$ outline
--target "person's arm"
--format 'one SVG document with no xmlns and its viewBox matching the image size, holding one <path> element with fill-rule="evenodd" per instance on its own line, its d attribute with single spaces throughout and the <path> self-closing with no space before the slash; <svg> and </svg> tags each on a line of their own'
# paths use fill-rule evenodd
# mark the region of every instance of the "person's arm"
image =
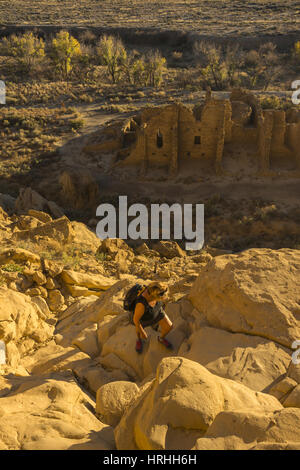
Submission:
<svg viewBox="0 0 300 470">
<path fill-rule="evenodd" d="M 140 320 L 144 314 L 145 310 L 145 308 L 143 304 L 142 303 L 138 303 L 135 308 L 133 319 L 133 321 L 136 327 L 136 330 L 137 334 L 140 334 L 142 338 L 147 339 L 147 334 L 142 326 L 140 322 Z"/>
</svg>

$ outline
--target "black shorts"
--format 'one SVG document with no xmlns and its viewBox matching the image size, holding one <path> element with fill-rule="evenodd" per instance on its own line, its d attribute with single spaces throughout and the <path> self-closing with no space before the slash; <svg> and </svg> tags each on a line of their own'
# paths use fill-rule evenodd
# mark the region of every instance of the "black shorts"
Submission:
<svg viewBox="0 0 300 470">
<path fill-rule="evenodd" d="M 164 317 L 165 319 L 165 312 L 162 310 L 161 309 L 159 313 L 155 318 L 148 320 L 143 320 L 143 318 L 141 318 L 140 322 L 143 327 L 152 326 L 152 327 L 157 325 Z"/>
<path fill-rule="evenodd" d="M 158 324 L 165 316 L 166 315 L 163 309 L 161 309 L 156 317 L 148 320 L 149 319 L 144 319 L 143 321 L 143 317 L 141 318 L 140 323 L 142 326 L 143 327 L 147 327 L 149 326 L 154 327 L 158 325 Z M 134 324 L 133 320 L 134 312 L 130 312 L 130 321 L 133 325 Z"/>
</svg>

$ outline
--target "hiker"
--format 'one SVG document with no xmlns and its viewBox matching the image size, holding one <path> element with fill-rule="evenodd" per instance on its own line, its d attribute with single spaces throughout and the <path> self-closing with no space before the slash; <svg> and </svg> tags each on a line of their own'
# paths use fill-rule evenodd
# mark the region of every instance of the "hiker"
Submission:
<svg viewBox="0 0 300 470">
<path fill-rule="evenodd" d="M 147 339 L 147 334 L 144 328 L 150 326 L 157 331 L 160 326 L 160 336 L 158 336 L 158 341 L 168 349 L 172 349 L 172 344 L 164 337 L 169 333 L 172 328 L 172 322 L 163 310 L 164 305 L 163 301 L 166 300 L 168 288 L 157 282 L 152 282 L 139 293 L 136 299 L 133 314 L 133 322 L 136 327 L 137 338 L 136 345 L 136 352 L 141 353 L 143 349 L 143 344 L 142 339 Z"/>
</svg>

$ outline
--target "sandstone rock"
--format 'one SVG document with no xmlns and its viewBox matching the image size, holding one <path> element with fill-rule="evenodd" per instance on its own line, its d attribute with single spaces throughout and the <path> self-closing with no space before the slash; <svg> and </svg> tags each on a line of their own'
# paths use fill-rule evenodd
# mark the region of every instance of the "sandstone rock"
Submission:
<svg viewBox="0 0 300 470">
<path fill-rule="evenodd" d="M 98 249 L 101 242 L 100 240 L 97 236 L 94 231 L 90 230 L 85 224 L 73 221 L 72 220 L 71 224 L 74 234 L 74 243 L 78 244 L 83 248 L 87 250 L 90 250 L 94 252 Z"/>
<path fill-rule="evenodd" d="M 69 372 L 62 375 L 57 375 L 47 379 L 43 377 L 13 377 L 4 380 L 0 388 L 8 383 L 7 390 L 11 387 L 12 391 L 7 393 L 1 400 L 1 409 L 5 410 L 1 418 L 0 427 L 0 449 L 5 450 L 40 450 L 89 449 L 108 450 L 114 448 L 113 435 L 109 427 L 102 424 L 90 411 L 93 407 L 93 401 L 79 387 Z"/>
<path fill-rule="evenodd" d="M 174 449 L 191 449 L 195 441 L 203 436 L 218 415 L 223 411 L 234 411 L 243 408 L 264 414 L 282 409 L 282 405 L 273 397 L 259 392 L 255 392 L 242 385 L 227 379 L 215 376 L 202 366 L 192 361 L 178 357 L 163 359 L 157 369 L 156 378 L 127 410 L 115 430 L 116 445 L 118 450 L 125 450 L 144 449 L 151 450 Z"/>
<path fill-rule="evenodd" d="M 29 239 L 36 240 L 38 239 L 47 241 L 49 239 L 61 244 L 65 244 L 73 242 L 74 237 L 74 232 L 71 224 L 67 217 L 62 217 L 56 220 L 40 225 L 34 229 L 28 230 L 24 230 L 17 232 L 13 233 L 13 239 L 17 241 Z"/>
<path fill-rule="evenodd" d="M 235 255 L 218 256 L 207 265 L 200 270 L 199 276 L 190 292 L 189 297 L 195 308 L 202 312 L 211 325 L 231 331 L 256 335 L 273 340 L 287 347 L 291 347 L 292 342 L 300 337 L 300 322 L 297 316 L 299 310 L 298 297 L 300 286 L 300 278 L 298 274 L 300 267 L 300 254 L 298 250 L 282 249 L 277 251 L 268 249 L 251 249 Z"/>
<path fill-rule="evenodd" d="M 6 264 L 10 262 L 14 262 L 20 264 L 30 263 L 31 264 L 40 265 L 41 261 L 40 257 L 38 255 L 26 250 L 19 248 L 14 248 L 5 249 L 0 252 L 0 265 L 2 265 Z"/>
<path fill-rule="evenodd" d="M 61 197 L 67 206 L 77 209 L 79 209 L 96 206 L 99 204 L 100 200 L 99 186 L 93 177 L 90 171 L 79 169 L 81 170 L 67 169 L 61 175 L 59 181 L 61 185 Z"/>
<path fill-rule="evenodd" d="M 200 263 L 200 264 L 205 263 L 207 263 L 212 260 L 213 256 L 208 253 L 199 253 L 201 254 L 194 255 L 192 258 L 193 262 Z"/>
<path fill-rule="evenodd" d="M 73 298 L 82 297 L 95 296 L 99 297 L 102 296 L 103 291 L 91 290 L 85 287 L 67 284 L 67 286 L 68 290 Z"/>
<path fill-rule="evenodd" d="M 95 323 L 84 329 L 77 337 L 73 339 L 72 344 L 77 347 L 82 351 L 89 355 L 91 358 L 96 357 L 100 353 L 98 344 L 97 335 L 97 324 Z"/>
<path fill-rule="evenodd" d="M 55 289 L 57 286 L 56 282 L 50 277 L 49 276 L 46 280 L 45 287 L 46 289 L 51 290 Z"/>
<path fill-rule="evenodd" d="M 159 253 L 162 256 L 170 259 L 176 257 L 185 257 L 186 255 L 185 253 L 176 242 L 172 241 L 165 241 L 161 240 L 153 246 L 153 249 Z"/>
<path fill-rule="evenodd" d="M 268 391 L 268 393 L 274 396 L 278 399 L 280 400 L 293 390 L 297 385 L 297 382 L 287 376 L 280 381 L 279 382 L 274 384 Z"/>
<path fill-rule="evenodd" d="M 222 377 L 226 377 L 239 382 L 254 390 L 263 391 L 282 375 L 286 373 L 290 360 L 290 351 L 265 339 L 255 336 L 233 333 L 214 328 L 202 326 L 199 330 L 195 331 L 182 346 L 177 354 L 199 363 L 206 367 L 209 371 Z"/>
<path fill-rule="evenodd" d="M 44 212 L 48 211 L 55 217 L 61 217 L 64 215 L 62 210 L 52 201 L 50 203 L 44 198 L 35 191 L 28 187 L 20 190 L 20 192 L 15 204 L 15 208 L 17 213 L 21 214 L 28 213 L 28 210 L 33 209 L 37 211 Z"/>
<path fill-rule="evenodd" d="M 21 231 L 26 230 L 31 230 L 43 224 L 37 219 L 29 216 L 24 215 L 18 217 L 17 225 L 16 225 L 19 230 Z"/>
<path fill-rule="evenodd" d="M 35 271 L 33 274 L 32 278 L 34 282 L 39 285 L 43 285 L 46 284 L 47 280 L 45 275 L 40 271 Z"/>
<path fill-rule="evenodd" d="M 130 382 L 114 381 L 116 382 L 109 383 L 99 388 L 96 397 L 96 412 L 101 421 L 112 426 L 116 426 L 120 420 L 127 407 L 135 400 L 139 393 L 139 387 L 134 383 Z"/>
<path fill-rule="evenodd" d="M 297 385 L 289 394 L 285 400 L 283 402 L 284 407 L 294 407 L 300 408 L 300 385 Z"/>
<path fill-rule="evenodd" d="M 39 288 L 41 295 L 44 299 L 47 299 L 48 297 L 48 292 L 46 288 L 42 286 L 39 286 Z"/>
<path fill-rule="evenodd" d="M 72 370 L 77 367 L 80 368 L 80 367 L 84 368 L 90 366 L 91 362 L 89 355 L 73 347 L 63 347 L 58 344 L 57 345 L 52 338 L 48 343 L 40 348 L 32 354 L 24 357 L 22 360 L 22 365 L 26 367 L 27 371 L 32 375 L 49 375 L 53 373 L 61 371 Z"/>
<path fill-rule="evenodd" d="M 30 338 L 32 342 L 41 343 L 49 339 L 53 333 L 53 328 L 42 319 L 44 316 L 37 304 L 31 301 L 30 297 L 20 293 L 4 288 L 0 287 L 0 339 L 7 343 L 11 341 L 22 346 L 26 338 Z"/>
<path fill-rule="evenodd" d="M 35 287 L 27 289 L 25 293 L 27 293 L 25 294 L 31 297 L 37 296 L 41 296 L 41 289 L 38 287 Z"/>
<path fill-rule="evenodd" d="M 45 223 L 52 221 L 52 220 L 51 216 L 47 213 L 41 211 L 33 210 L 35 209 L 32 209 L 28 210 L 28 215 L 35 218 L 40 221 L 40 222 Z"/>
<path fill-rule="evenodd" d="M 114 260 L 118 256 L 117 261 L 123 260 L 133 260 L 134 258 L 134 253 L 132 249 L 124 242 L 124 240 L 118 238 L 114 239 L 106 238 L 108 239 L 103 240 L 98 250 L 99 253 L 104 253 L 108 254 L 113 257 Z"/>
<path fill-rule="evenodd" d="M 62 271 L 63 269 L 63 265 L 57 262 L 50 260 L 46 259 L 43 259 L 43 265 L 44 271 L 46 271 L 48 275 L 54 278 L 58 276 Z"/>
<path fill-rule="evenodd" d="M 242 410 L 224 411 L 219 413 L 203 437 L 199 438 L 192 450 L 232 450 L 285 449 L 292 448 L 296 443 L 296 448 L 299 448 L 300 440 L 300 409 L 291 408 L 278 410 L 272 412 L 257 410 Z"/>
<path fill-rule="evenodd" d="M 296 364 L 291 361 L 288 370 L 287 375 L 294 380 L 299 384 L 300 384 L 300 364 Z"/>
<path fill-rule="evenodd" d="M 106 290 L 110 288 L 116 282 L 110 278 L 99 275 L 93 275 L 74 271 L 70 270 L 63 270 L 61 274 L 61 279 L 67 284 L 85 287 L 91 289 Z"/>
<path fill-rule="evenodd" d="M 31 301 L 37 305 L 43 317 L 41 315 L 41 318 L 45 320 L 51 316 L 51 312 L 50 311 L 47 303 L 45 300 L 42 296 L 36 296 L 32 297 Z"/>
<path fill-rule="evenodd" d="M 8 216 L 8 215 L 2 208 L 1 206 L 0 208 L 0 221 L 2 221 L 7 220 Z"/>
<path fill-rule="evenodd" d="M 47 300 L 50 310 L 53 311 L 61 310 L 61 309 L 64 305 L 64 298 L 60 291 L 57 289 L 53 290 L 50 290 L 48 296 L 48 300 Z"/>
<path fill-rule="evenodd" d="M 110 370 L 112 371 L 116 370 L 120 370 L 124 372 L 128 377 L 131 381 L 138 381 L 138 377 L 136 373 L 132 367 L 131 367 L 123 361 L 116 355 L 113 353 L 111 353 L 103 357 L 99 357 L 95 358 L 95 361 L 105 368 L 106 370 Z"/>
</svg>

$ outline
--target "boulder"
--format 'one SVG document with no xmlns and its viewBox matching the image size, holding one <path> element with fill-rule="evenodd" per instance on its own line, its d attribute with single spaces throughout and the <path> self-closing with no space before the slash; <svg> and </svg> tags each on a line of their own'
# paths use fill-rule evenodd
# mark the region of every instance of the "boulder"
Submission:
<svg viewBox="0 0 300 470">
<path fill-rule="evenodd" d="M 43 223 L 46 223 L 52 221 L 52 220 L 51 216 L 47 213 L 41 211 L 33 210 L 35 209 L 31 209 L 29 210 L 28 211 L 28 215 L 38 220 Z"/>
<path fill-rule="evenodd" d="M 48 305 L 51 311 L 59 311 L 64 307 L 65 301 L 63 296 L 59 290 L 57 289 L 53 289 L 55 290 L 50 290 L 48 296 L 48 300 L 47 298 Z"/>
<path fill-rule="evenodd" d="M 47 279 L 45 275 L 40 271 L 35 271 L 32 276 L 33 281 L 37 284 L 40 285 L 45 285 L 47 281 Z"/>
<path fill-rule="evenodd" d="M 95 275 L 72 271 L 73 270 L 63 270 L 61 273 L 61 278 L 65 283 L 69 285 L 73 285 L 85 287 L 89 289 L 94 289 L 103 291 L 109 289 L 113 284 L 117 282 L 117 281 L 110 278 L 99 275 Z"/>
<path fill-rule="evenodd" d="M 116 426 L 120 420 L 126 409 L 136 398 L 139 393 L 139 388 L 135 383 L 123 381 L 116 381 L 106 384 L 98 389 L 96 397 L 96 412 L 100 420 L 101 421 L 112 426 Z"/>
<path fill-rule="evenodd" d="M 97 236 L 94 231 L 93 231 L 84 224 L 76 221 L 72 221 L 71 224 L 74 234 L 74 243 L 79 244 L 83 249 L 87 250 L 94 252 L 98 249 L 101 242 Z"/>
<path fill-rule="evenodd" d="M 286 407 L 295 407 L 300 408 L 300 385 L 298 385 L 294 387 L 287 397 L 283 402 L 283 406 Z"/>
<path fill-rule="evenodd" d="M 132 249 L 126 244 L 124 240 L 118 238 L 114 239 L 107 238 L 103 240 L 98 250 L 98 253 L 104 253 L 109 255 L 117 261 L 125 260 L 132 261 L 134 258 L 134 253 Z"/>
<path fill-rule="evenodd" d="M 115 437 L 118 450 L 136 450 L 191 449 L 198 438 L 203 437 L 217 416 L 223 411 L 233 411 L 245 408 L 263 414 L 283 409 L 282 406 L 277 399 L 269 395 L 253 391 L 243 385 L 228 379 L 218 377 L 210 373 L 207 369 L 195 362 L 179 357 L 164 358 L 158 366 L 155 379 L 148 386 L 142 395 L 137 398 L 124 414 L 119 424 L 115 429 Z"/>
<path fill-rule="evenodd" d="M 24 249 L 18 248 L 12 247 L 14 248 L 9 248 L 1 251 L 0 254 L 0 265 L 4 265 L 8 263 L 13 262 L 17 264 L 29 264 L 40 265 L 41 261 L 40 256 L 36 254 Z"/>
<path fill-rule="evenodd" d="M 214 420 L 206 432 L 205 435 L 197 440 L 192 450 L 264 450 L 271 449 L 276 450 L 299 449 L 300 443 L 300 409 L 290 408 L 292 409 L 280 409 L 275 411 L 249 410 L 227 410 L 219 413 Z"/>
<path fill-rule="evenodd" d="M 238 254 L 220 256 L 216 257 L 204 267 L 200 268 L 199 275 L 192 288 L 188 297 L 196 309 L 203 314 L 212 326 L 230 331 L 260 336 L 274 341 L 290 348 L 294 340 L 299 339 L 300 335 L 299 302 L 300 278 L 299 274 L 300 266 L 300 250 L 282 249 L 278 250 L 264 249 L 250 249 Z"/>
<path fill-rule="evenodd" d="M 63 266 L 62 264 L 52 260 L 47 259 L 43 259 L 42 264 L 43 262 L 43 268 L 46 273 L 51 277 L 54 278 L 58 276 L 62 271 L 63 270 Z"/>
<path fill-rule="evenodd" d="M 283 347 L 261 337 L 235 333 L 231 333 L 227 331 L 205 326 L 198 329 L 183 344 L 178 352 L 178 355 L 197 362 L 204 366 L 213 373 L 222 377 L 226 377 L 241 383 L 254 390 L 263 391 L 286 372 L 290 362 L 290 351 Z"/>
<path fill-rule="evenodd" d="M 93 414 L 93 402 L 87 394 L 83 392 L 76 382 L 71 372 L 62 373 L 47 378 L 34 376 L 26 377 L 16 377 L 11 375 L 5 378 L 0 377 L 0 389 L 6 388 L 6 395 L 1 398 L 0 443 L 0 450 L 54 450 L 79 449 L 110 450 L 114 449 L 114 443 L 112 429 L 99 421 Z"/>
<path fill-rule="evenodd" d="M 49 212 L 54 218 L 62 217 L 64 214 L 61 208 L 57 204 L 52 201 L 50 202 L 29 187 L 20 189 L 19 195 L 17 199 L 15 204 L 15 208 L 16 212 L 20 214 L 24 214 L 28 213 L 28 210 L 33 209 L 37 211 L 44 212 Z"/>
<path fill-rule="evenodd" d="M 159 253 L 162 256 L 170 259 L 176 257 L 185 257 L 186 253 L 180 247 L 177 242 L 173 241 L 165 241 L 161 240 L 153 246 L 153 249 Z"/>
<path fill-rule="evenodd" d="M 30 339 L 28 346 L 28 350 L 36 343 L 42 343 L 48 340 L 53 335 L 53 327 L 44 321 L 45 316 L 36 303 L 31 301 L 30 297 L 21 293 L 6 288 L 0 287 L 0 339 L 7 343 L 11 342 L 15 343 L 22 353 L 25 353 L 25 340 Z M 8 364 L 12 359 L 8 353 Z"/>
<path fill-rule="evenodd" d="M 70 222 L 66 216 L 60 218 L 50 222 L 48 222 L 30 230 L 25 230 L 14 232 L 13 239 L 17 241 L 29 239 L 34 240 L 41 239 L 45 241 L 49 240 L 49 239 L 61 244 L 66 244 L 71 243 L 74 239 L 74 231 Z"/>
</svg>

